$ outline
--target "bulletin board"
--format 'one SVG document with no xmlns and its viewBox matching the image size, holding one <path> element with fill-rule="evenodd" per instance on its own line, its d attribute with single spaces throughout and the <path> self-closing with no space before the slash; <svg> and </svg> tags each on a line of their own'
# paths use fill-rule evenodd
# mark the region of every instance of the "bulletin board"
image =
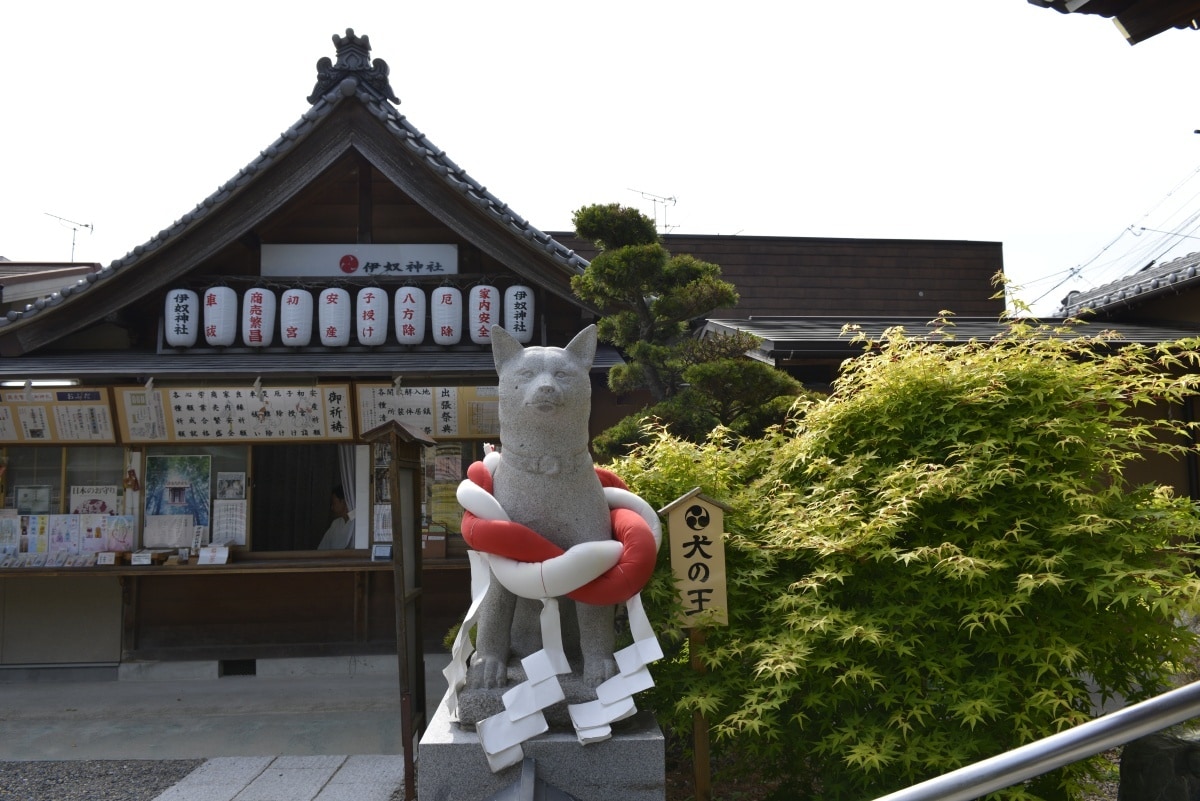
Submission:
<svg viewBox="0 0 1200 801">
<path fill-rule="evenodd" d="M 127 387 L 115 388 L 121 440 L 127 444 L 209 442 L 254 442 L 347 441 L 353 439 L 349 384 L 322 384 L 303 386 L 274 386 L 257 389 L 250 386 L 178 387 L 161 388 Z"/>
<path fill-rule="evenodd" d="M 441 387 L 431 386 L 397 387 L 393 384 L 360 383 L 355 385 L 360 431 L 369 431 L 381 424 L 394 420 L 416 428 L 436 439 L 494 438 L 499 436 L 498 401 L 498 388 L 494 386 L 463 387 L 459 386 Z"/>
<path fill-rule="evenodd" d="M 68 389 L 17 389 L 0 393 L 0 444 L 34 444 L 115 443 L 116 433 L 112 416 L 111 394 L 108 388 L 72 387 Z"/>
</svg>

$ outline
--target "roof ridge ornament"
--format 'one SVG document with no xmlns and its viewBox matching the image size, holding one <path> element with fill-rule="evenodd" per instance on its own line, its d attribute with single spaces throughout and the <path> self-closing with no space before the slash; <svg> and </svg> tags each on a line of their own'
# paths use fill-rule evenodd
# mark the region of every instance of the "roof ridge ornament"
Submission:
<svg viewBox="0 0 1200 801">
<path fill-rule="evenodd" d="M 332 40 L 336 47 L 337 59 L 336 65 L 327 57 L 322 57 L 317 63 L 317 83 L 307 101 L 313 104 L 347 78 L 355 78 L 359 85 L 378 97 L 399 104 L 399 100 L 395 95 L 388 80 L 390 69 L 383 59 L 370 60 L 370 44 L 368 35 L 357 36 L 351 28 L 346 28 L 346 36 L 333 35 Z"/>
</svg>

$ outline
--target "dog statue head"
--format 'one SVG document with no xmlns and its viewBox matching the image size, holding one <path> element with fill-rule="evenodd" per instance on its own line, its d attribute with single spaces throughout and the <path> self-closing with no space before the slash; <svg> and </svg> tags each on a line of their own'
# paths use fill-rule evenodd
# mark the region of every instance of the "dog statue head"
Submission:
<svg viewBox="0 0 1200 801">
<path fill-rule="evenodd" d="M 597 346 L 596 329 L 593 324 L 582 331 L 564 348 L 532 346 L 525 348 L 500 326 L 491 328 L 493 356 L 499 378 L 499 410 L 501 438 L 506 447 L 543 447 L 553 451 L 577 446 L 581 431 L 583 443 L 587 443 L 587 428 L 591 402 L 591 384 L 589 373 Z"/>
</svg>

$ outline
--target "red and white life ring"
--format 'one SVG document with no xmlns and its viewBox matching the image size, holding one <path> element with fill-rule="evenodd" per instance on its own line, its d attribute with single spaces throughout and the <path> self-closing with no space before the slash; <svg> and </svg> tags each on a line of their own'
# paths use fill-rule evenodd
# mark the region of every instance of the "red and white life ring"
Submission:
<svg viewBox="0 0 1200 801">
<path fill-rule="evenodd" d="M 495 453 L 469 467 L 467 479 L 460 483 L 456 497 L 465 510 L 461 529 L 466 542 L 475 550 L 488 554 L 495 578 L 518 596 L 537 599 L 564 595 L 584 603 L 603 605 L 625 602 L 642 590 L 654 571 L 662 531 L 657 514 L 644 500 L 633 494 L 619 477 L 604 468 L 595 468 L 610 509 L 613 540 L 580 544 L 564 550 L 524 525 L 512 522 L 493 495 L 493 474 L 502 456 Z"/>
</svg>

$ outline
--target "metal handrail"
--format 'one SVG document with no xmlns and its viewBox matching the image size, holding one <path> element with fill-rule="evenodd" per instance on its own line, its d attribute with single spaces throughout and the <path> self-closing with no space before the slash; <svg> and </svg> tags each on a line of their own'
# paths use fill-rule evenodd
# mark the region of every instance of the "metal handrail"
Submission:
<svg viewBox="0 0 1200 801">
<path fill-rule="evenodd" d="M 1200 680 L 999 755 L 881 797 L 875 801 L 968 801 L 1016 784 L 1063 766 L 1101 753 L 1128 742 L 1200 715 Z"/>
</svg>

